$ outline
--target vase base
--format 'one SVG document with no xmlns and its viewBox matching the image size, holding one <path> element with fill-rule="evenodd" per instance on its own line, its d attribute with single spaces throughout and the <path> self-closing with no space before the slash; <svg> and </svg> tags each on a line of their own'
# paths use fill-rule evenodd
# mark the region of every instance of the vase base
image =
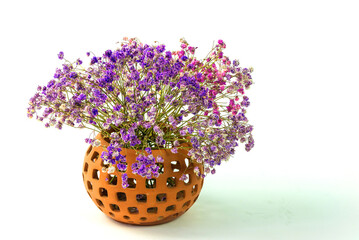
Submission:
<svg viewBox="0 0 359 240">
<path fill-rule="evenodd" d="M 170 222 L 177 219 L 178 218 L 184 214 L 186 212 L 180 212 L 182 213 L 177 213 L 169 216 L 160 220 L 156 221 L 148 222 L 142 222 L 138 223 L 138 222 L 129 221 L 123 220 L 125 221 L 118 220 L 114 218 L 110 217 L 111 219 L 116 221 L 117 222 L 124 224 L 134 225 L 141 226 L 150 226 L 159 225 Z"/>
</svg>

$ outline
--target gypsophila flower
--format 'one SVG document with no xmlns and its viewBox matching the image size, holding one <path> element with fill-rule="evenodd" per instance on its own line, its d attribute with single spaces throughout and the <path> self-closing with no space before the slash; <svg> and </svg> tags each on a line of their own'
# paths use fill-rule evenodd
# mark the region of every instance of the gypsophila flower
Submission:
<svg viewBox="0 0 359 240">
<path fill-rule="evenodd" d="M 216 173 L 215 168 L 235 154 L 235 148 L 242 143 L 246 152 L 254 148 L 253 126 L 249 124 L 246 114 L 251 102 L 246 93 L 253 83 L 252 76 L 253 68 L 240 68 L 238 60 L 232 60 L 225 55 L 226 43 L 221 39 L 217 41 L 205 59 L 197 59 L 195 53 L 196 47 L 190 45 L 185 39 L 181 39 L 179 49 L 175 51 L 169 51 L 164 44 L 151 45 L 142 43 L 136 38 L 125 38 L 118 49 L 110 49 L 99 55 L 88 52 L 88 68 L 79 58 L 72 63 L 66 60 L 60 68 L 56 69 L 52 79 L 46 85 L 37 87 L 37 92 L 30 100 L 26 115 L 44 123 L 45 127 L 54 127 L 60 129 L 65 125 L 80 128 L 87 128 L 101 133 L 107 143 L 101 156 L 104 166 L 102 170 L 108 173 L 121 172 L 122 187 L 129 187 L 126 170 L 148 179 L 159 177 L 161 171 L 159 165 L 167 160 L 156 154 L 153 149 L 168 149 L 175 154 L 188 149 L 188 160 L 203 166 L 203 171 L 197 166 L 193 168 L 194 173 L 200 177 Z M 135 164 L 127 165 L 126 152 L 122 149 L 135 149 L 138 153 Z M 84 140 L 96 148 L 102 145 L 100 140 L 89 137 Z M 64 52 L 59 52 L 58 59 L 64 59 Z M 181 175 L 180 180 L 186 180 L 186 176 Z"/>
<path fill-rule="evenodd" d="M 115 167 L 114 166 L 110 166 L 107 170 L 107 173 L 110 174 L 115 172 Z"/>
<path fill-rule="evenodd" d="M 58 57 L 61 61 L 64 57 L 64 54 L 61 50 L 58 55 Z"/>
<path fill-rule="evenodd" d="M 159 155 L 158 157 L 157 155 L 156 161 L 159 163 L 163 163 L 164 161 L 163 157 Z"/>
<path fill-rule="evenodd" d="M 97 139 L 93 142 L 92 146 L 93 145 L 95 147 L 99 147 L 101 145 L 101 141 Z"/>
</svg>

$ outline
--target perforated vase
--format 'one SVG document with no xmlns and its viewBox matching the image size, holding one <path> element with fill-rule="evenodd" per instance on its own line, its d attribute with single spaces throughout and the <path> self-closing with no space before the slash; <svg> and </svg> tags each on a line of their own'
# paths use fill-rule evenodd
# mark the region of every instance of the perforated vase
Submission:
<svg viewBox="0 0 359 240">
<path fill-rule="evenodd" d="M 173 154 L 170 150 L 152 150 L 153 156 L 156 157 L 160 154 L 164 159 L 163 168 L 164 172 L 156 179 L 147 179 L 135 174 L 131 173 L 131 166 L 136 160 L 136 151 L 129 149 L 122 149 L 121 154 L 126 156 L 127 166 L 128 182 L 130 186 L 126 189 L 122 188 L 121 173 L 117 171 L 110 175 L 101 171 L 103 164 L 101 157 L 102 147 L 94 147 L 90 146 L 85 155 L 83 170 L 83 178 L 86 189 L 90 197 L 100 210 L 108 216 L 117 221 L 130 224 L 141 225 L 154 225 L 168 222 L 173 220 L 185 213 L 195 202 L 199 195 L 203 185 L 203 179 L 198 177 L 194 174 L 193 169 L 198 163 L 188 164 L 187 154 L 188 150 L 179 149 L 177 154 Z M 101 145 L 108 146 L 108 143 L 99 134 L 96 138 L 101 141 Z M 183 173 L 188 174 L 189 180 L 184 182 L 179 179 Z"/>
</svg>

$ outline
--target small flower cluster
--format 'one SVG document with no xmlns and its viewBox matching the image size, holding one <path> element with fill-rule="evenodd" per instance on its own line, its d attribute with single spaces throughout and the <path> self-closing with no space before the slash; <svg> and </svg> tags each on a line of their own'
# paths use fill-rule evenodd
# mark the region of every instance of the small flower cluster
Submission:
<svg viewBox="0 0 359 240">
<path fill-rule="evenodd" d="M 104 55 L 98 56 L 87 53 L 90 62 L 87 68 L 82 66 L 83 62 L 79 59 L 72 63 L 65 59 L 63 51 L 58 54 L 58 58 L 64 61 L 62 67 L 56 70 L 52 80 L 45 86 L 38 86 L 36 94 L 29 100 L 28 117 L 34 116 L 48 127 L 52 126 L 61 129 L 64 124 L 77 128 L 86 128 L 102 133 L 109 141 L 109 145 L 101 155 L 105 166 L 103 171 L 110 173 L 121 171 L 123 187 L 128 187 L 126 171 L 127 167 L 126 156 L 121 154 L 122 148 L 141 150 L 141 154 L 137 156 L 137 162 L 130 166 L 133 173 L 149 179 L 158 177 L 161 172 L 160 164 L 165 160 L 159 155 L 156 159 L 152 154 L 152 149 L 170 149 L 175 154 L 182 148 L 187 148 L 190 159 L 204 165 L 204 173 L 198 168 L 193 169 L 197 175 L 203 177 L 210 173 L 215 174 L 215 168 L 234 154 L 239 143 L 244 143 L 246 151 L 250 151 L 254 145 L 252 134 L 253 127 L 249 125 L 246 116 L 246 109 L 250 104 L 249 98 L 245 94 L 245 90 L 249 88 L 253 82 L 251 76 L 252 68 L 240 68 L 238 60 L 231 61 L 223 52 L 227 45 L 220 39 L 213 47 L 205 59 L 200 60 L 195 57 L 196 47 L 191 46 L 182 38 L 179 51 L 166 51 L 166 46 L 162 44 L 147 45 L 134 38 L 129 39 L 125 38 L 118 49 L 105 51 Z M 101 146 L 100 140 L 87 138 L 86 142 L 95 146 Z M 180 179 L 185 181 L 185 175 Z"/>
</svg>

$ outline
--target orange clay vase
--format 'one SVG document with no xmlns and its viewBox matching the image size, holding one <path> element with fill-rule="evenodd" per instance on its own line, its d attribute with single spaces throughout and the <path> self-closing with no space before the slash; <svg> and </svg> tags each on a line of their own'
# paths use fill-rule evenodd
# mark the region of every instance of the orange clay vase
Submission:
<svg viewBox="0 0 359 240">
<path fill-rule="evenodd" d="M 194 163 L 188 164 L 187 155 L 188 151 L 183 149 L 179 149 L 177 154 L 172 153 L 169 149 L 152 150 L 152 153 L 155 158 L 159 155 L 164 158 L 163 167 L 163 172 L 158 178 L 152 179 L 147 179 L 135 174 L 131 173 L 131 166 L 136 160 L 136 151 L 131 149 L 122 149 L 121 154 L 126 156 L 128 180 L 129 188 L 122 188 L 121 172 L 116 171 L 112 175 L 102 172 L 103 163 L 101 157 L 103 146 L 107 147 L 109 144 L 99 133 L 96 138 L 100 140 L 102 146 L 98 147 L 90 146 L 86 153 L 83 169 L 83 178 L 86 189 L 90 197 L 102 212 L 113 219 L 120 222 L 137 225 L 153 225 L 165 223 L 174 220 L 186 212 L 195 202 L 199 195 L 203 185 L 203 179 L 194 175 L 193 168 L 197 165 L 202 172 L 203 168 L 200 164 Z M 188 174 L 188 181 L 183 181 L 179 180 L 182 174 Z"/>
</svg>

